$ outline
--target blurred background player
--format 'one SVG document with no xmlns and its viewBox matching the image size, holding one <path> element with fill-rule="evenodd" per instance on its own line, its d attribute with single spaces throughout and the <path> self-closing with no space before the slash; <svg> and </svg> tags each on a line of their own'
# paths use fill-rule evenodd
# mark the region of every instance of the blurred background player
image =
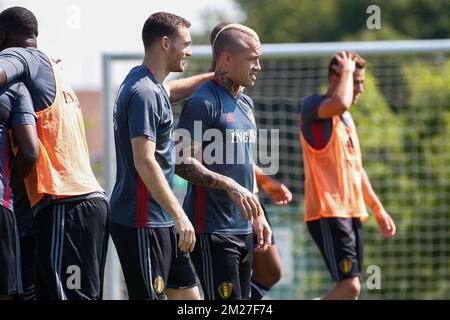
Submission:
<svg viewBox="0 0 450 320">
<path fill-rule="evenodd" d="M 252 191 L 255 183 L 251 144 L 257 141 L 251 138 L 235 143 L 230 136 L 231 132 L 244 132 L 256 138 L 256 126 L 253 115 L 253 101 L 242 93 L 241 86 L 252 86 L 260 69 L 259 59 L 261 54 L 261 46 L 258 35 L 250 28 L 237 24 L 231 24 L 220 30 L 212 44 L 217 63 L 214 79 L 206 82 L 191 96 L 183 107 L 176 132 L 187 132 L 187 141 L 179 140 L 177 155 L 183 154 L 183 160 L 176 163 L 176 173 L 189 182 L 184 207 L 195 227 L 198 243 L 191 256 L 202 285 L 205 299 L 250 299 L 250 280 L 253 255 L 252 218 L 258 241 L 257 250 L 264 251 L 271 245 L 271 231 L 258 200 Z M 212 164 L 204 161 L 204 149 L 210 145 L 194 134 L 196 124 L 200 125 L 202 133 L 210 129 L 215 132 L 220 131 L 222 139 L 216 142 L 226 158 Z M 239 164 L 233 156 L 226 153 L 231 147 L 238 154 L 244 155 L 245 163 Z"/>
<path fill-rule="evenodd" d="M 38 299 L 102 299 L 103 274 L 108 242 L 109 212 L 106 195 L 98 183 L 91 169 L 82 115 L 75 93 L 63 80 L 59 65 L 37 49 L 38 22 L 33 13 L 23 7 L 11 7 L 0 13 L 0 65 L 0 88 L 16 79 L 20 78 L 26 86 L 33 100 L 33 105 L 37 118 L 36 126 L 39 142 L 36 137 L 29 144 L 39 143 L 39 156 L 35 166 L 25 180 L 28 197 L 33 208 L 36 212 L 34 223 L 36 254 L 36 293 Z"/>
<path fill-rule="evenodd" d="M 339 52 L 330 61 L 328 71 L 329 86 L 325 95 L 314 94 L 306 99 L 301 107 L 299 120 L 301 144 L 303 153 L 305 176 L 305 206 L 304 219 L 311 235 L 321 252 L 333 279 L 337 284 L 323 299 L 356 299 L 360 292 L 360 277 L 363 265 L 363 236 L 361 222 L 368 218 L 365 205 L 369 206 L 374 213 L 383 236 L 390 237 L 394 235 L 396 230 L 395 224 L 382 205 L 372 188 L 368 177 L 362 166 L 360 145 L 353 120 L 349 110 L 357 101 L 364 88 L 366 61 L 354 52 Z"/>
</svg>

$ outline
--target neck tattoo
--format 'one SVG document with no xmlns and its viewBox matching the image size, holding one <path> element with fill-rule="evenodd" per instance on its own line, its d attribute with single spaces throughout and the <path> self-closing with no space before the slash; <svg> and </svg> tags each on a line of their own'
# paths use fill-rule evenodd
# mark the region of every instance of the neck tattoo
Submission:
<svg viewBox="0 0 450 320">
<path fill-rule="evenodd" d="M 240 90 L 240 86 L 234 83 L 232 79 L 228 77 L 228 72 L 226 72 L 222 71 L 219 66 L 215 72 L 214 76 L 214 80 L 220 84 L 220 85 L 234 97 L 236 97 L 238 94 Z"/>
</svg>

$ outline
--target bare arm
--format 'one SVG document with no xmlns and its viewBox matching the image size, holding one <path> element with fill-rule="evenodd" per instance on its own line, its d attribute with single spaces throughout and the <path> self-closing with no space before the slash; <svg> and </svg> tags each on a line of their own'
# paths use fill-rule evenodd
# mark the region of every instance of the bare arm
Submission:
<svg viewBox="0 0 450 320">
<path fill-rule="evenodd" d="M 144 136 L 139 136 L 132 139 L 132 145 L 135 168 L 146 186 L 161 206 L 165 208 L 173 218 L 178 232 L 180 236 L 179 246 L 181 250 L 185 252 L 193 250 L 195 243 L 195 232 L 190 222 L 172 191 L 164 175 L 162 170 L 156 160 L 154 155 L 155 151 L 155 143 Z"/>
<path fill-rule="evenodd" d="M 343 114 L 345 112 L 350 108 L 353 98 L 353 73 L 355 70 L 355 62 L 351 56 L 348 56 L 346 52 L 340 52 L 336 55 L 338 62 L 338 66 L 334 66 L 336 71 L 339 75 L 339 80 L 336 88 L 330 97 L 325 100 L 320 106 L 318 112 L 319 119 L 327 119 L 337 115 Z"/>
<path fill-rule="evenodd" d="M 4 86 L 6 84 L 7 80 L 7 76 L 4 70 L 0 68 L 0 87 Z"/>
<path fill-rule="evenodd" d="M 14 185 L 20 182 L 29 175 L 35 164 L 38 158 L 39 146 L 39 142 L 35 126 L 31 125 L 22 125 L 13 129 L 12 132 L 13 142 L 17 151 L 16 155 L 13 161 L 13 165 L 12 184 Z"/>
<path fill-rule="evenodd" d="M 209 72 L 202 74 L 196 75 L 186 78 L 169 81 L 165 86 L 167 92 L 169 96 L 170 102 L 173 103 L 180 101 L 190 96 L 194 92 L 196 88 L 204 82 L 212 78 L 214 74 L 213 72 Z"/>
<path fill-rule="evenodd" d="M 362 190 L 365 203 L 369 206 L 374 213 L 380 228 L 380 231 L 384 237 L 392 237 L 396 231 L 396 227 L 394 222 L 390 216 L 385 210 L 377 196 L 374 191 L 372 187 L 369 179 L 364 169 L 362 175 Z"/>
<path fill-rule="evenodd" d="M 253 219 L 263 214 L 263 212 L 258 200 L 255 195 L 232 179 L 209 170 L 193 157 L 185 157 L 182 162 L 176 165 L 176 174 L 185 179 L 198 186 L 222 190 L 226 191 L 231 200 L 237 204 L 243 213 L 244 219 L 249 220 L 253 217 Z M 187 154 L 191 154 L 191 150 L 198 150 L 200 149 L 193 140 L 190 150 L 187 146 L 183 151 Z M 177 154 L 180 154 L 179 143 L 177 146 Z"/>
<path fill-rule="evenodd" d="M 264 174 L 263 170 L 256 165 L 254 167 L 256 177 L 256 181 L 258 185 L 263 191 L 266 194 L 273 200 L 275 204 L 280 205 L 285 205 L 291 202 L 292 198 L 292 194 L 288 188 L 283 184 L 280 183 L 275 180 Z"/>
</svg>

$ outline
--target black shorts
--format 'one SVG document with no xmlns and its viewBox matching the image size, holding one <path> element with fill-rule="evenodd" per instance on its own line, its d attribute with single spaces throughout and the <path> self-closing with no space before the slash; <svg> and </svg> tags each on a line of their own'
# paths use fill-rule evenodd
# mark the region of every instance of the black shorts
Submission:
<svg viewBox="0 0 450 320">
<path fill-rule="evenodd" d="M 35 243 L 34 234 L 33 234 L 20 237 L 20 246 L 21 262 L 22 276 L 23 294 L 21 297 L 22 300 L 36 300 L 35 283 L 35 274 L 34 276 L 35 268 Z"/>
<path fill-rule="evenodd" d="M 18 229 L 14 213 L 10 210 L 0 205 L 0 295 L 18 295 L 22 294 L 21 272 L 20 261 L 20 250 Z"/>
<path fill-rule="evenodd" d="M 260 203 L 267 221 L 271 229 L 272 227 L 272 225 L 269 219 L 266 208 L 265 207 L 262 203 Z M 253 246 L 256 247 L 258 245 L 257 238 L 255 234 L 253 234 Z M 272 234 L 271 239 L 272 245 L 275 245 L 275 240 L 273 230 L 272 228 Z"/>
<path fill-rule="evenodd" d="M 205 300 L 250 300 L 251 275 L 253 256 L 253 244 L 252 235 L 229 235 L 207 234 L 197 234 L 197 240 L 195 248 L 191 255 L 197 274 L 201 283 Z"/>
<path fill-rule="evenodd" d="M 134 300 L 144 300 L 148 299 L 157 300 L 162 300 L 167 299 L 167 288 L 178 289 L 185 289 L 197 286 L 195 272 L 190 260 L 189 254 L 181 251 L 178 246 L 178 236 L 175 232 L 174 227 L 158 228 L 135 228 L 122 225 L 115 223 L 111 223 L 111 235 L 120 260 L 128 292 L 129 299 Z"/>
<path fill-rule="evenodd" d="M 359 218 L 320 218 L 322 219 L 307 222 L 308 229 L 313 239 L 319 248 L 333 279 L 337 281 L 361 276 L 363 263 L 363 235 L 361 222 Z"/>
<path fill-rule="evenodd" d="M 36 256 L 35 264 L 36 272 L 36 295 L 38 300 L 95 299 L 102 299 L 103 279 L 109 235 L 109 208 L 105 198 L 92 198 L 75 201 L 53 204 L 45 207 L 37 212 L 34 223 Z"/>
</svg>

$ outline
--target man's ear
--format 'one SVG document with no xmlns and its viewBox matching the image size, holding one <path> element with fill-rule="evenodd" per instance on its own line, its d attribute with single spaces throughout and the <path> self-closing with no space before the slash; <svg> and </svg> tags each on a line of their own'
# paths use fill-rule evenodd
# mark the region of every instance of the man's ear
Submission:
<svg viewBox="0 0 450 320">
<path fill-rule="evenodd" d="M 171 43 L 170 39 L 166 36 L 165 36 L 161 38 L 160 41 L 161 46 L 164 51 L 168 51 L 170 47 Z"/>
<path fill-rule="evenodd" d="M 222 54 L 222 58 L 224 62 L 226 65 L 230 65 L 232 60 L 232 56 L 230 52 L 226 51 L 225 50 Z"/>
</svg>

